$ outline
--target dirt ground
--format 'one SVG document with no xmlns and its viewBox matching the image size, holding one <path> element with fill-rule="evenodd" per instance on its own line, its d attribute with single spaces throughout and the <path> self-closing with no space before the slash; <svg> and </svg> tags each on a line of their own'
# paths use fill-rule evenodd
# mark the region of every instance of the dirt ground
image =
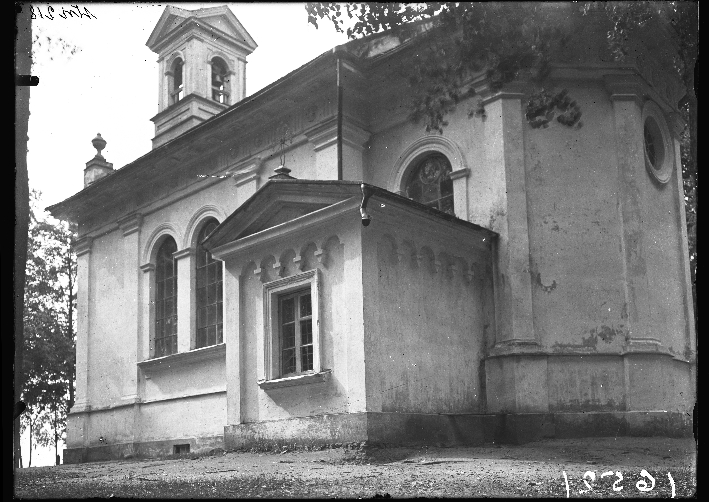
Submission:
<svg viewBox="0 0 709 502">
<path fill-rule="evenodd" d="M 15 476 L 15 496 L 21 498 L 73 498 L 96 497 L 193 498 L 390 497 L 648 497 L 696 497 L 696 447 L 694 439 L 674 439 L 658 437 L 581 438 L 547 440 L 516 446 L 490 444 L 479 447 L 431 448 L 331 448 L 319 451 L 291 451 L 263 453 L 225 452 L 218 450 L 209 455 L 167 459 L 131 460 L 19 469 Z"/>
</svg>

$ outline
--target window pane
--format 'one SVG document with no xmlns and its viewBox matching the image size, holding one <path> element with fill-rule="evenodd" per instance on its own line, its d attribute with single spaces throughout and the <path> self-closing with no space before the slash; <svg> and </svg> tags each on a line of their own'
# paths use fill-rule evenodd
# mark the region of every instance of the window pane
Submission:
<svg viewBox="0 0 709 502">
<path fill-rule="evenodd" d="M 222 323 L 223 321 L 223 304 L 224 303 L 220 302 L 218 303 L 217 304 L 217 323 Z"/>
<path fill-rule="evenodd" d="M 197 339 L 196 344 L 197 348 L 200 348 L 206 346 L 206 328 L 199 328 L 197 331 Z"/>
<path fill-rule="evenodd" d="M 214 345 L 216 342 L 216 326 L 209 326 L 207 329 L 207 345 Z"/>
<path fill-rule="evenodd" d="M 312 344 L 312 319 L 307 319 L 309 320 L 304 320 L 300 321 L 301 333 L 301 345 L 305 345 Z"/>
<path fill-rule="evenodd" d="M 165 298 L 169 298 L 173 296 L 174 296 L 174 282 L 171 280 L 169 280 L 165 282 L 165 290 L 164 292 Z"/>
<path fill-rule="evenodd" d="M 169 317 L 173 315 L 174 313 L 173 308 L 174 310 L 174 303 L 169 300 L 165 302 L 164 309 L 164 313 L 165 317 Z"/>
<path fill-rule="evenodd" d="M 219 344 L 223 343 L 223 326 L 222 324 L 218 324 L 217 327 L 217 342 L 215 343 Z"/>
<path fill-rule="evenodd" d="M 308 371 L 313 369 L 313 349 L 312 345 L 304 347 L 301 347 L 301 367 L 302 365 L 301 371 Z"/>
<path fill-rule="evenodd" d="M 287 374 L 292 373 L 296 371 L 296 364 L 295 349 L 288 349 L 282 351 L 282 374 Z"/>
<path fill-rule="evenodd" d="M 413 169 L 406 184 L 405 190 L 409 198 L 433 208 L 453 214 L 453 185 L 450 175 L 452 169 L 450 163 L 446 157 L 440 154 L 433 154 L 422 159 Z"/>
<path fill-rule="evenodd" d="M 282 347 L 285 349 L 290 348 L 295 346 L 295 324 L 288 324 L 283 326 L 282 325 L 283 343 Z"/>
<path fill-rule="evenodd" d="M 206 289 L 207 291 L 207 304 L 210 305 L 216 303 L 216 299 L 217 285 L 213 283 L 214 284 L 209 284 Z"/>
<path fill-rule="evenodd" d="M 282 322 L 288 322 L 294 320 L 294 304 L 295 298 L 289 298 L 284 300 L 283 300 L 281 305 L 282 311 Z"/>
<path fill-rule="evenodd" d="M 155 285 L 157 285 L 156 292 L 156 301 L 160 301 L 164 300 L 165 296 L 165 283 L 163 282 L 159 282 Z"/>
<path fill-rule="evenodd" d="M 207 324 L 207 309 L 208 308 L 204 307 L 197 310 L 197 326 L 198 328 L 202 328 L 206 326 Z"/>
<path fill-rule="evenodd" d="M 207 324 L 208 326 L 216 324 L 216 304 L 212 304 L 207 307 Z"/>
<path fill-rule="evenodd" d="M 221 281 L 217 282 L 217 286 L 216 301 L 220 302 L 223 301 L 223 282 L 220 280 Z"/>
<path fill-rule="evenodd" d="M 309 293 L 300 297 L 300 317 L 304 317 L 311 316 L 312 314 L 311 298 L 311 294 Z"/>
<path fill-rule="evenodd" d="M 206 268 L 198 268 L 197 271 L 197 288 L 202 288 L 206 286 L 207 282 L 207 272 Z"/>
<path fill-rule="evenodd" d="M 196 292 L 196 296 L 197 306 L 199 308 L 206 306 L 207 302 L 207 293 L 206 288 L 198 288 Z"/>
</svg>

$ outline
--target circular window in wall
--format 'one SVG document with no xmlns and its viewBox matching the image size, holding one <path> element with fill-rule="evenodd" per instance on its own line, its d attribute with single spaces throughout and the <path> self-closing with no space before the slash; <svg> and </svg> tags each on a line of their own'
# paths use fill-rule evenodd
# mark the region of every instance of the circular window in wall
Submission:
<svg viewBox="0 0 709 502">
<path fill-rule="evenodd" d="M 651 177 L 660 183 L 667 183 L 671 176 L 674 165 L 674 156 L 673 147 L 670 134 L 662 113 L 658 106 L 648 100 L 643 109 L 643 137 L 645 162 L 647 170 Z"/>
</svg>

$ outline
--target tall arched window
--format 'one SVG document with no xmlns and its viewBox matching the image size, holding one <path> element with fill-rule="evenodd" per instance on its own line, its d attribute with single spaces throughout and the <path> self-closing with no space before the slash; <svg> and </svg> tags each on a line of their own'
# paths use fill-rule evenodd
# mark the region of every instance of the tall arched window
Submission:
<svg viewBox="0 0 709 502">
<path fill-rule="evenodd" d="M 421 158 L 411 172 L 406 183 L 406 194 L 409 198 L 428 206 L 453 215 L 454 211 L 453 182 L 450 177 L 452 169 L 449 161 L 443 154 L 434 153 Z"/>
<path fill-rule="evenodd" d="M 172 255 L 178 250 L 173 237 L 168 237 L 161 245 L 157 254 L 155 276 L 156 287 L 155 298 L 156 312 L 155 316 L 154 357 L 166 356 L 177 352 L 177 272 L 176 261 Z"/>
<path fill-rule="evenodd" d="M 197 325 L 196 348 L 223 343 L 223 298 L 222 263 L 212 257 L 211 253 L 198 244 L 196 263 L 196 274 L 197 286 L 196 291 Z M 211 218 L 202 228 L 197 239 L 200 243 L 217 227 L 218 222 Z"/>
<path fill-rule="evenodd" d="M 227 64 L 220 58 L 216 57 L 212 59 L 212 99 L 220 103 L 225 104 L 229 104 L 229 94 L 227 89 L 228 77 L 229 74 Z"/>
<path fill-rule="evenodd" d="M 184 64 L 182 60 L 178 58 L 173 64 L 172 71 L 172 87 L 170 93 L 170 103 L 172 104 L 176 103 L 184 97 L 183 72 Z"/>
</svg>

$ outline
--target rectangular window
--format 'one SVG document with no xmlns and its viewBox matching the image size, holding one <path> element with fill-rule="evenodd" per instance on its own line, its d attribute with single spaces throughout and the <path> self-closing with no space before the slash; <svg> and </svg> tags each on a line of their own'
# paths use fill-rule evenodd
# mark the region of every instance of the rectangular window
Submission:
<svg viewBox="0 0 709 502">
<path fill-rule="evenodd" d="M 279 297 L 279 301 L 281 356 L 281 377 L 313 370 L 313 342 L 311 293 L 310 288 Z"/>
<path fill-rule="evenodd" d="M 301 375 L 320 372 L 319 310 L 318 305 L 319 292 L 318 269 L 264 284 L 265 333 L 263 350 L 265 363 L 262 381 L 269 381 Z"/>
</svg>

